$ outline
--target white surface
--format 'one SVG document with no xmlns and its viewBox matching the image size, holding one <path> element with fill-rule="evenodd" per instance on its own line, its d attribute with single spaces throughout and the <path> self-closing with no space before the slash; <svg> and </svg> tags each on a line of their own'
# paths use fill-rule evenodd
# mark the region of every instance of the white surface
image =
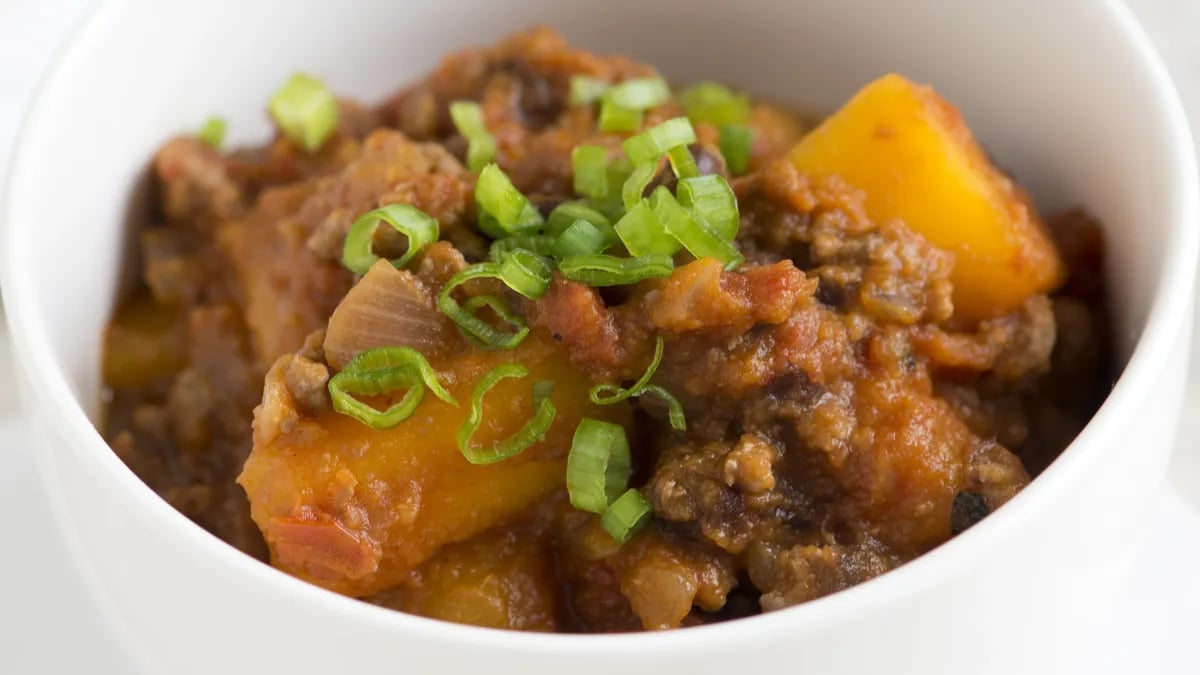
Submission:
<svg viewBox="0 0 1200 675">
<path fill-rule="evenodd" d="M 73 672 L 85 664 L 90 672 L 129 672 L 129 666 L 122 665 L 102 629 L 97 629 L 92 611 L 48 519 L 37 483 L 29 477 L 29 459 L 20 435 L 7 424 L 0 428 L 0 444 L 16 457 L 15 468 L 0 475 L 0 524 L 18 545 L 4 548 L 18 553 L 5 556 L 0 577 L 0 673 Z M 1189 573 L 1200 565 L 1200 521 L 1179 497 L 1164 492 L 1152 513 L 1149 545 L 1119 595 L 1124 615 L 1110 626 L 1111 637 L 1096 643 L 1094 672 L 1194 672 L 1200 664 L 1191 648 L 1189 630 L 1200 607 L 1200 589 Z M 37 48 L 45 45 L 55 28 L 46 28 L 38 40 L 37 12 L 29 11 L 15 22 L 9 12 L 20 14 L 24 5 L 0 5 L 0 66 L 6 89 L 12 81 L 19 87 L 38 61 Z M 1150 27 L 1181 30 L 1197 24 L 1156 13 Z M 0 411 L 5 400 L 8 379 L 0 365 Z M 1143 2 L 1143 9 L 1169 9 L 1168 2 Z M 42 12 L 57 5 L 67 7 L 77 3 L 45 2 L 38 4 Z M 1180 53 L 1197 55 L 1182 49 L 1183 41 L 1164 41 Z M 1186 71 L 1198 62 L 1179 57 L 1179 68 Z M 4 58 L 8 47 L 21 50 L 19 58 Z M 9 127 L 0 118 L 0 144 Z M 5 102 L 0 114 L 7 114 L 14 107 Z M 17 36 L 6 35 L 15 26 L 22 27 Z M 56 26 L 57 22 L 47 21 L 43 26 Z"/>
</svg>

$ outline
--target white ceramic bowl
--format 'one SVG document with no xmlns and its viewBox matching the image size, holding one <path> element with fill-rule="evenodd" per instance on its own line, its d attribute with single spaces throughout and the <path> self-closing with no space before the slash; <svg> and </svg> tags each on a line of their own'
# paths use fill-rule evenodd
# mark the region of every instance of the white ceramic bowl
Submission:
<svg viewBox="0 0 1200 675">
<path fill-rule="evenodd" d="M 105 3 L 75 37 L 42 87 L 22 133 L 4 206 L 3 289 L 30 412 L 39 426 L 44 471 L 55 492 L 64 536 L 128 646 L 152 673 L 480 672 L 485 673 L 751 672 L 772 667 L 828 675 L 910 668 L 925 673 L 1045 672 L 1069 658 L 1090 619 L 1103 615 L 1108 589 L 1137 541 L 1144 506 L 1161 481 L 1179 410 L 1186 363 L 1196 239 L 1196 172 L 1183 113 L 1163 68 L 1129 13 L 1117 3 L 1085 0 L 908 0 L 901 6 L 889 0 L 594 1 L 488 0 L 173 2 L 123 0 Z M 1108 268 L 1123 375 L 1096 418 L 1061 458 L 1009 505 L 953 541 L 895 572 L 847 591 L 796 608 L 732 623 L 665 633 L 612 636 L 527 635 L 464 627 L 386 611 L 309 586 L 234 552 L 165 505 L 117 460 L 92 426 L 98 410 L 99 338 L 118 290 L 129 203 L 158 143 L 216 110 L 230 118 L 236 141 L 261 140 L 268 130 L 262 112 L 267 93 L 293 69 L 315 71 L 338 90 L 374 100 L 429 69 L 445 51 L 491 40 L 534 21 L 554 24 L 585 46 L 641 56 L 678 81 L 715 77 L 809 107 L 833 108 L 866 81 L 892 69 L 933 84 L 958 105 L 987 146 L 1032 189 L 1044 209 L 1081 203 L 1105 221 L 1112 254 Z"/>
</svg>

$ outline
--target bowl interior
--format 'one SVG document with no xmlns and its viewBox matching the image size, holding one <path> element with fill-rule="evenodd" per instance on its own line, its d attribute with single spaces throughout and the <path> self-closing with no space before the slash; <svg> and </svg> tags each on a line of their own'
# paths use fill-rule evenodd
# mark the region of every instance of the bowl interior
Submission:
<svg viewBox="0 0 1200 675">
<path fill-rule="evenodd" d="M 431 69 L 443 53 L 465 45 L 484 44 L 535 21 L 557 26 L 575 43 L 602 51 L 626 53 L 655 64 L 674 82 L 719 79 L 807 109 L 832 109 L 868 80 L 893 70 L 932 84 L 959 107 L 990 152 L 1032 191 L 1043 210 L 1082 204 L 1106 224 L 1116 339 L 1122 367 L 1132 353 L 1166 278 L 1177 284 L 1181 242 L 1179 180 L 1168 100 L 1164 101 L 1106 3 L 1079 0 L 945 3 L 941 0 L 908 0 L 900 13 L 891 2 L 859 0 L 744 0 L 737 2 L 613 0 L 603 3 L 568 3 L 551 0 L 355 1 L 331 5 L 310 0 L 215 1 L 170 4 L 151 0 L 113 0 L 98 11 L 43 91 L 23 133 L 6 206 L 4 289 L 25 365 L 61 407 L 79 405 L 93 421 L 99 418 L 99 340 L 128 271 L 128 224 L 142 212 L 146 168 L 155 148 L 173 134 L 196 129 L 210 113 L 228 118 L 233 142 L 262 142 L 269 132 L 264 104 L 274 88 L 296 69 L 316 73 L 338 92 L 374 101 Z M 124 471 L 95 434 L 77 453 Z M 1087 36 L 1092 49 L 1078 49 L 1079 35 Z"/>
</svg>

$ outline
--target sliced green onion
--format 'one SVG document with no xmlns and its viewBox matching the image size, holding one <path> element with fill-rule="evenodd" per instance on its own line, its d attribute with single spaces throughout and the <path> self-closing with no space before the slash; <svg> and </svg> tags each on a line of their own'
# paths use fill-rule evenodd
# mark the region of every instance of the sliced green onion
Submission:
<svg viewBox="0 0 1200 675">
<path fill-rule="evenodd" d="M 642 124 L 644 111 L 666 102 L 670 97 L 670 90 L 663 78 L 639 78 L 609 87 L 603 94 L 598 124 L 601 131 L 611 132 L 618 131 L 636 131 Z"/>
<path fill-rule="evenodd" d="M 569 104 L 573 106 L 590 105 L 600 98 L 610 86 L 608 82 L 592 77 L 580 75 L 572 75 L 569 82 Z"/>
<path fill-rule="evenodd" d="M 601 526 L 619 543 L 624 544 L 649 521 L 652 514 L 652 507 L 636 489 L 629 489 L 612 503 L 601 516 Z"/>
<path fill-rule="evenodd" d="M 499 344 L 493 344 L 485 341 L 469 333 L 467 335 L 469 340 L 481 346 L 508 349 L 515 347 L 530 332 L 522 317 L 511 309 L 503 300 L 491 295 L 483 295 L 470 297 L 462 305 L 462 310 L 472 315 L 477 315 L 478 311 L 485 307 L 489 308 L 505 323 L 517 330 L 517 335 L 522 339 L 513 339 L 510 347 L 507 341 L 511 339 L 504 337 L 508 334 L 499 333 L 499 337 L 503 342 Z"/>
<path fill-rule="evenodd" d="M 631 258 L 618 258 L 607 255 L 576 255 L 561 259 L 558 268 L 565 278 L 593 286 L 610 286 L 629 285 L 651 278 L 661 278 L 670 276 L 673 270 L 673 262 L 669 256 L 654 255 Z"/>
<path fill-rule="evenodd" d="M 748 126 L 736 124 L 727 124 L 722 126 L 719 141 L 719 147 L 731 174 L 738 175 L 746 172 L 753 142 L 753 130 Z"/>
<path fill-rule="evenodd" d="M 611 222 L 605 215 L 581 202 L 570 201 L 559 204 L 550 214 L 546 220 L 545 231 L 546 235 L 553 237 L 559 237 L 578 220 L 584 220 L 591 224 L 611 238 L 615 238 Z"/>
<path fill-rule="evenodd" d="M 750 107 L 748 99 L 743 95 L 735 94 L 727 88 L 719 84 L 711 82 L 703 82 L 685 90 L 679 96 L 679 101 L 683 106 L 688 117 L 695 122 L 706 122 L 717 126 L 742 123 L 749 117 Z"/>
<path fill-rule="evenodd" d="M 623 216 L 625 211 L 620 196 L 611 196 L 602 200 L 590 200 L 588 204 L 611 220 L 618 220 Z"/>
<path fill-rule="evenodd" d="M 523 194 L 515 188 L 508 176 L 495 164 L 488 164 L 480 172 L 475 189 L 475 198 L 478 206 L 480 228 L 488 235 L 498 239 L 514 234 L 528 233 L 540 227 L 543 221 L 540 214 Z"/>
<path fill-rule="evenodd" d="M 449 392 L 441 384 L 437 374 L 422 353 L 412 348 L 399 346 L 389 346 L 364 350 L 353 357 L 341 371 L 357 374 L 379 372 L 404 367 L 413 368 L 425 385 L 441 400 L 457 407 L 458 403 Z M 368 392 L 373 395 L 384 391 Z"/>
<path fill-rule="evenodd" d="M 733 269 L 743 262 L 744 258 L 732 243 L 716 235 L 707 223 L 698 219 L 678 202 L 666 189 L 660 186 L 661 193 L 657 189 L 650 201 L 665 233 L 674 239 L 697 258 L 712 257 L 722 262 L 726 269 Z"/>
<path fill-rule="evenodd" d="M 635 396 L 648 385 L 651 379 L 661 363 L 665 347 L 663 336 L 659 335 L 656 340 L 655 352 L 646 370 L 632 386 L 626 389 L 610 384 L 600 384 L 592 387 L 589 391 L 589 398 L 595 405 L 611 405 Z"/>
<path fill-rule="evenodd" d="M 679 146 L 668 150 L 667 155 L 673 171 L 679 179 L 696 177 L 701 175 L 699 168 L 689 148 L 685 146 Z"/>
<path fill-rule="evenodd" d="M 609 237 L 602 231 L 586 220 L 579 219 L 564 231 L 557 241 L 554 247 L 555 256 L 562 258 L 578 255 L 603 253 L 612 243 Z"/>
<path fill-rule="evenodd" d="M 471 438 L 483 421 L 483 399 L 487 392 L 503 379 L 528 377 L 529 371 L 525 366 L 515 363 L 508 363 L 496 367 L 483 376 L 473 391 L 469 416 L 457 433 L 457 444 L 464 457 L 473 464 L 491 464 L 517 455 L 544 438 L 556 415 L 556 409 L 550 398 L 553 382 L 537 382 L 532 386 L 534 415 L 522 428 L 508 438 L 492 445 L 480 448 L 471 445 Z"/>
<path fill-rule="evenodd" d="M 658 385 L 646 385 L 638 394 L 639 398 L 648 395 L 653 395 L 662 399 L 668 405 L 668 414 L 669 422 L 672 428 L 678 431 L 686 431 L 686 418 L 681 404 L 676 397 L 671 394 L 664 388 Z"/>
<path fill-rule="evenodd" d="M 651 78 L 639 78 L 626 81 L 608 88 L 604 95 L 604 99 L 622 108 L 644 111 L 665 103 L 671 96 L 670 88 L 662 77 Z"/>
<path fill-rule="evenodd" d="M 614 227 L 615 232 L 630 253 L 635 256 L 655 255 L 672 256 L 680 250 L 681 246 L 680 242 L 667 232 L 648 200 L 640 200 L 622 217 Z M 665 191 L 669 196 L 669 190 L 663 186 L 659 186 L 654 192 Z"/>
<path fill-rule="evenodd" d="M 457 407 L 457 402 L 441 384 L 436 373 L 425 358 L 416 350 L 405 347 L 383 347 L 364 351 L 354 357 L 341 372 L 331 377 L 328 387 L 334 410 L 351 417 L 374 429 L 390 428 L 412 415 L 423 399 L 425 388 L 431 389 L 438 398 Z M 358 400 L 355 396 L 376 396 L 404 388 L 409 388 L 401 400 L 385 410 L 379 410 Z"/>
<path fill-rule="evenodd" d="M 602 100 L 598 124 L 599 129 L 604 132 L 612 132 L 635 131 L 641 127 L 643 119 L 643 111 L 626 108 L 617 105 L 606 98 Z"/>
<path fill-rule="evenodd" d="M 517 249 L 524 249 L 541 256 L 549 257 L 554 255 L 554 246 L 557 240 L 553 237 L 542 235 L 518 235 L 496 240 L 493 242 L 489 250 L 489 256 L 492 261 L 501 262 L 506 255 Z"/>
<path fill-rule="evenodd" d="M 608 192 L 607 167 L 607 151 L 603 146 L 581 145 L 574 148 L 572 152 L 573 184 L 575 192 L 592 198 L 601 199 L 607 196 Z"/>
<path fill-rule="evenodd" d="M 622 189 L 622 201 L 626 212 L 643 199 L 645 190 L 658 172 L 658 161 L 651 161 L 638 164 L 625 182 Z"/>
<path fill-rule="evenodd" d="M 491 296 L 479 296 L 468 301 L 466 305 L 460 305 L 453 297 L 452 292 L 460 285 L 472 279 L 487 278 L 503 279 L 501 272 L 502 264 L 492 262 L 473 265 L 457 273 L 446 284 L 438 298 L 438 308 L 448 317 L 469 337 L 476 339 L 488 346 L 501 349 L 513 349 L 527 336 L 530 330 L 522 318 L 510 311 L 502 301 Z M 515 330 L 509 333 L 498 330 L 476 315 L 477 310 L 485 305 L 492 308 L 503 321 Z"/>
<path fill-rule="evenodd" d="M 515 249 L 505 256 L 500 264 L 499 277 L 507 286 L 516 292 L 530 299 L 536 299 L 544 295 L 549 287 L 552 276 L 552 268 L 544 258 L 524 249 Z"/>
<path fill-rule="evenodd" d="M 342 261 L 345 266 L 356 274 L 364 275 L 380 257 L 373 252 L 372 245 L 377 226 L 383 221 L 408 238 L 408 248 L 400 258 L 390 261 L 398 269 L 403 267 L 424 247 L 437 241 L 439 237 L 439 229 L 437 221 L 418 209 L 406 204 L 392 204 L 368 212 L 358 217 L 351 226 L 344 241 Z"/>
<path fill-rule="evenodd" d="M 576 429 L 567 461 L 566 480 L 570 502 L 577 509 L 593 513 L 600 514 L 617 498 L 627 486 L 632 468 L 630 448 L 623 428 L 619 425 L 584 417 Z"/>
<path fill-rule="evenodd" d="M 200 141 L 215 149 L 220 149 L 224 141 L 227 130 L 227 124 L 226 120 L 218 116 L 211 116 L 205 120 L 199 131 L 198 136 Z"/>
<path fill-rule="evenodd" d="M 332 377 L 328 384 L 333 410 L 348 416 L 373 429 L 387 429 L 395 426 L 412 415 L 423 399 L 425 388 L 412 368 L 399 368 L 384 374 L 375 374 L 368 389 L 358 389 L 356 375 L 344 371 Z M 401 400 L 384 410 L 380 410 L 356 399 L 354 395 L 368 395 L 398 390 L 409 388 Z M 372 392 L 378 388 L 383 388 L 382 392 Z"/>
<path fill-rule="evenodd" d="M 608 167 L 608 174 L 609 194 L 614 195 L 619 194 L 623 185 L 634 170 L 634 164 L 622 155 L 611 161 Z"/>
<path fill-rule="evenodd" d="M 714 234 L 724 240 L 731 240 L 735 238 L 739 227 L 739 219 L 737 199 L 727 181 L 721 175 L 706 175 L 690 178 L 680 179 L 677 189 L 678 202 L 693 212 L 696 217 L 712 227 Z"/>
<path fill-rule="evenodd" d="M 689 145 L 697 141 L 693 127 L 686 117 L 678 117 L 667 120 L 623 141 L 622 146 L 627 156 L 635 165 L 655 160 L 672 148 Z"/>
<path fill-rule="evenodd" d="M 664 351 L 664 341 L 662 336 L 658 336 L 653 357 L 645 372 L 632 386 L 624 389 L 612 384 L 600 384 L 592 387 L 589 391 L 589 398 L 595 405 L 611 405 L 631 398 L 644 396 L 648 394 L 658 396 L 668 405 L 668 415 L 671 427 L 679 431 L 686 431 L 686 420 L 682 406 L 677 399 L 661 386 L 650 384 L 650 380 L 660 365 Z"/>
<path fill-rule="evenodd" d="M 336 99 L 320 80 L 305 74 L 299 73 L 293 75 L 272 97 L 269 103 L 269 112 L 284 135 L 307 152 L 312 153 L 319 149 L 336 129 L 338 122 L 338 108 Z"/>
<path fill-rule="evenodd" d="M 449 110 L 451 120 L 460 134 L 468 141 L 467 160 L 468 168 L 472 171 L 480 171 L 495 158 L 497 147 L 494 137 L 488 130 L 484 121 L 482 108 L 479 103 L 468 101 L 456 101 L 450 105 Z"/>
</svg>

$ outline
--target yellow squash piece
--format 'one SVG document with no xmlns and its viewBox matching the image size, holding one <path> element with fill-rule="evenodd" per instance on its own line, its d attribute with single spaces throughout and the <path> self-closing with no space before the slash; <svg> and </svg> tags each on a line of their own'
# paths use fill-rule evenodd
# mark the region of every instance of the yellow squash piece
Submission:
<svg viewBox="0 0 1200 675">
<path fill-rule="evenodd" d="M 275 566 L 326 588 L 354 596 L 369 595 L 394 586 L 444 545 L 465 540 L 522 514 L 565 483 L 565 465 L 575 428 L 584 415 L 623 423 L 623 406 L 595 407 L 588 399 L 588 379 L 572 367 L 560 345 L 531 335 L 514 351 L 475 351 L 431 362 L 459 404 L 456 408 L 428 393 L 413 416 L 391 429 L 375 430 L 333 411 L 292 424 L 276 435 L 259 436 L 238 480 L 249 497 L 252 517 L 265 536 Z M 480 446 L 508 438 L 529 420 L 533 412 L 531 386 L 536 380 L 553 380 L 557 415 L 545 438 L 511 459 L 488 465 L 474 465 L 465 460 L 456 444 L 456 434 L 468 415 L 473 387 L 490 369 L 514 360 L 530 369 L 530 378 L 501 380 L 484 398 L 484 420 L 472 441 Z"/>
<path fill-rule="evenodd" d="M 812 174 L 835 174 L 866 193 L 866 211 L 877 222 L 898 218 L 938 246 L 957 254 L 953 272 L 955 317 L 968 323 L 1013 311 L 1030 295 L 1051 290 L 1063 281 L 1064 268 L 1054 246 L 1028 197 L 993 165 L 975 141 L 957 109 L 931 90 L 892 73 L 870 84 L 791 149 L 790 158 L 800 171 Z"/>
</svg>

